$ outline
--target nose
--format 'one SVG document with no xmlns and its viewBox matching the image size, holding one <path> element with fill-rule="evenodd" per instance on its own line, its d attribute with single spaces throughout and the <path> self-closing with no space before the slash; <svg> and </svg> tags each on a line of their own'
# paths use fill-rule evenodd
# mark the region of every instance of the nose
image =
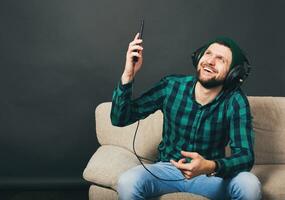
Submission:
<svg viewBox="0 0 285 200">
<path fill-rule="evenodd" d="M 207 60 L 206 60 L 208 64 L 213 65 L 215 64 L 215 58 L 213 56 L 209 56 Z"/>
</svg>

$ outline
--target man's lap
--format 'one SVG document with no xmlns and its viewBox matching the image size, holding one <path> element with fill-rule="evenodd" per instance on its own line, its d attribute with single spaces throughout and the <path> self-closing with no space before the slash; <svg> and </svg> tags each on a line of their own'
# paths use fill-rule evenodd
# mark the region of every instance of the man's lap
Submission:
<svg viewBox="0 0 285 200">
<path fill-rule="evenodd" d="M 247 182 L 248 177 L 252 178 L 256 178 L 252 173 L 246 172 L 241 173 L 242 177 L 238 179 L 238 175 L 232 179 L 223 179 L 219 177 L 207 177 L 206 175 L 202 175 L 195 177 L 191 179 L 186 179 L 182 180 L 184 177 L 180 171 L 174 166 L 168 162 L 158 162 L 158 163 L 146 165 L 147 169 L 153 173 L 156 176 L 163 179 L 167 179 L 168 181 L 164 180 L 160 180 L 152 175 L 145 169 L 140 165 L 130 169 L 123 174 L 121 176 L 118 183 L 118 192 L 122 199 L 132 198 L 133 199 L 142 199 L 157 196 L 168 193 L 177 192 L 187 192 L 204 196 L 210 199 L 225 199 L 228 193 L 231 192 L 228 186 L 232 187 L 240 181 Z M 135 193 L 135 197 L 130 196 L 126 196 L 128 192 L 129 193 Z M 175 180 L 179 180 L 181 181 L 173 181 Z"/>
</svg>

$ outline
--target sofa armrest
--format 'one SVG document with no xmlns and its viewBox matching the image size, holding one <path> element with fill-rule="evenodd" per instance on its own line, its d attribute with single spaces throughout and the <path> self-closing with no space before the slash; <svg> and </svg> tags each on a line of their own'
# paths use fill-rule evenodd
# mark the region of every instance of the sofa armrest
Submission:
<svg viewBox="0 0 285 200">
<path fill-rule="evenodd" d="M 95 113 L 96 127 L 96 131 L 98 142 L 102 145 L 113 145 L 122 147 L 129 150 L 129 151 L 133 151 L 133 140 L 135 131 L 137 126 L 137 122 L 127 126 L 123 127 L 118 127 L 111 124 L 110 114 L 111 110 L 111 102 L 104 102 L 97 106 Z M 137 154 L 142 157 L 151 160 L 155 160 L 157 156 L 157 148 L 161 140 L 162 135 L 163 113 L 159 110 L 154 113 L 150 115 L 146 118 L 142 120 L 140 120 L 140 124 L 137 132 L 135 145 Z"/>
<path fill-rule="evenodd" d="M 139 164 L 139 162 L 133 153 L 128 150 L 121 147 L 116 146 L 112 145 L 104 145 L 99 147 L 89 161 L 83 173 L 83 176 L 85 180 L 89 181 L 102 186 L 112 188 L 116 190 L 117 186 L 117 182 L 120 175 L 127 170 Z"/>
</svg>

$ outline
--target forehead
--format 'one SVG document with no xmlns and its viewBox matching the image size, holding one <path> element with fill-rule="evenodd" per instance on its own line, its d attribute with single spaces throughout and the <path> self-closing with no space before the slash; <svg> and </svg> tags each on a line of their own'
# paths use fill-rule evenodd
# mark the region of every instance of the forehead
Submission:
<svg viewBox="0 0 285 200">
<path fill-rule="evenodd" d="M 232 59 L 232 52 L 230 48 L 224 45 L 216 43 L 214 43 L 212 44 L 208 47 L 206 51 L 209 50 L 213 53 L 219 55 L 217 56 L 221 56 L 229 60 L 230 62 Z"/>
</svg>

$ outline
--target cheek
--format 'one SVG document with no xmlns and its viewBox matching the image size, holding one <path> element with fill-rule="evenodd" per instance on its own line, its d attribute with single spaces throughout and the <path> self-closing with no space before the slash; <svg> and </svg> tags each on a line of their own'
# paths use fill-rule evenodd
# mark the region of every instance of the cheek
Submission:
<svg viewBox="0 0 285 200">
<path fill-rule="evenodd" d="M 204 61 L 205 63 L 206 57 L 204 54 L 200 59 L 198 63 L 198 68 Z"/>
<path fill-rule="evenodd" d="M 220 70 L 220 76 L 222 77 L 226 77 L 229 72 L 229 67 L 222 67 Z"/>
<path fill-rule="evenodd" d="M 227 75 L 229 71 L 228 67 L 227 69 L 224 69 L 224 73 Z"/>
<path fill-rule="evenodd" d="M 202 59 L 200 59 L 196 67 L 198 69 L 202 68 L 201 67 Z"/>
</svg>

